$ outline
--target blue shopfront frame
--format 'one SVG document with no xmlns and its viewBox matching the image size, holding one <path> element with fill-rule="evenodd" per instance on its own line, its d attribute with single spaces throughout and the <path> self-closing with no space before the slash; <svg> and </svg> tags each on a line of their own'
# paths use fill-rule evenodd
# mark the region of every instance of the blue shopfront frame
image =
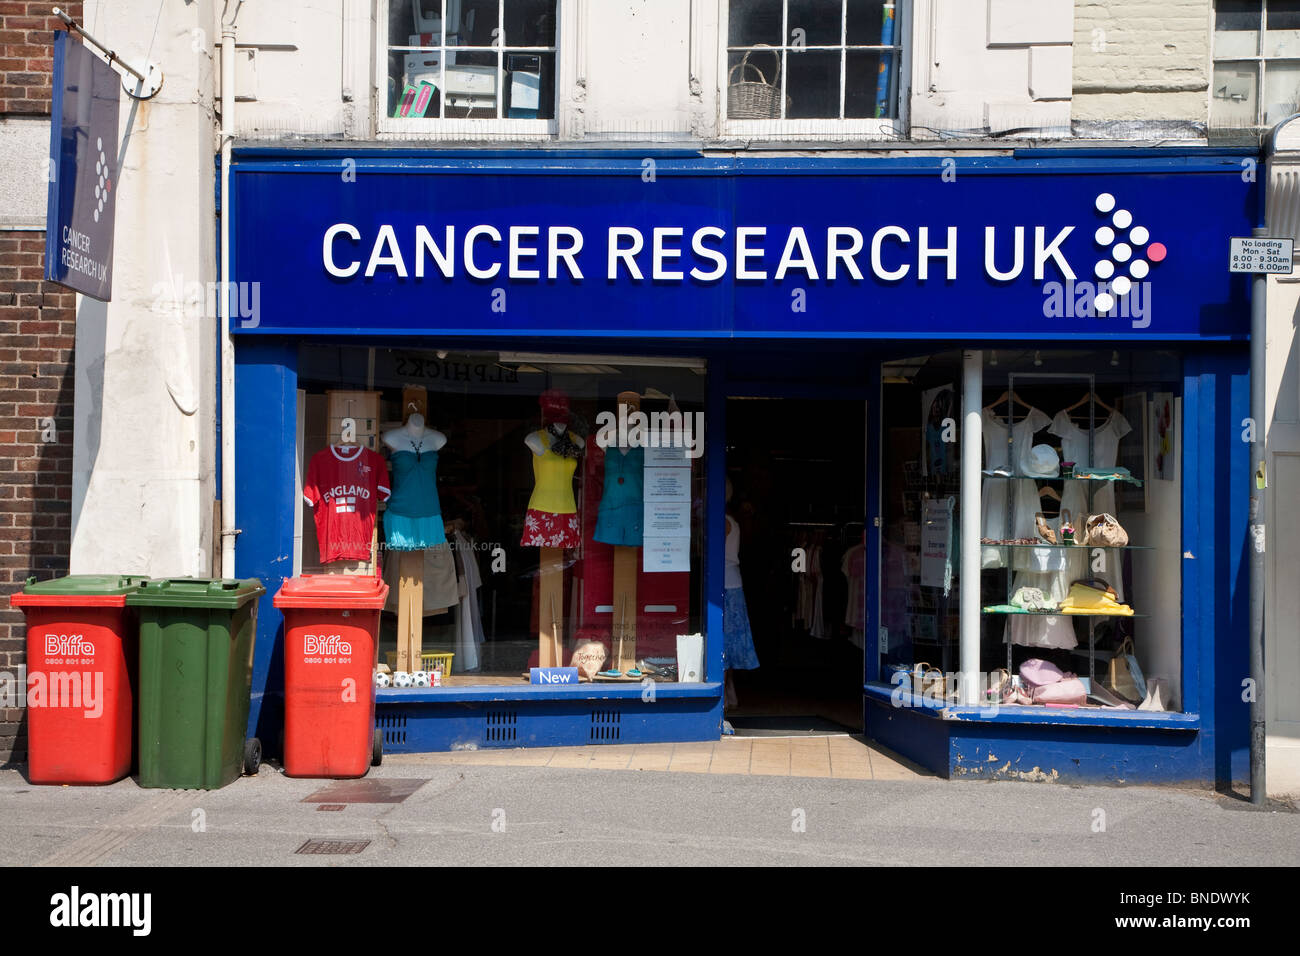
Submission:
<svg viewBox="0 0 1300 956">
<path fill-rule="evenodd" d="M 746 375 L 749 348 L 808 358 L 837 341 L 861 354 L 867 395 L 878 394 L 880 359 L 910 351 L 965 347 L 1010 348 L 1031 339 L 1044 347 L 1169 347 L 1176 342 L 1184 358 L 1183 713 L 1145 717 L 1099 715 L 1088 719 L 1003 715 L 995 721 L 959 710 L 883 709 L 874 650 L 879 608 L 875 580 L 868 575 L 868 649 L 864 679 L 864 728 L 875 739 L 945 776 L 988 775 L 1010 761 L 1011 773 L 1081 780 L 1213 783 L 1244 778 L 1248 751 L 1247 706 L 1239 699 L 1246 666 L 1246 505 L 1249 450 L 1235 425 L 1248 415 L 1249 286 L 1228 274 L 1217 246 L 1254 225 L 1260 196 L 1244 176 L 1240 152 L 1066 157 L 1037 154 L 957 162 L 957 176 L 989 177 L 1005 184 L 1050 175 L 1060 196 L 1090 196 L 1101 178 L 1163 203 L 1209 189 L 1194 226 L 1183 213 L 1150 228 L 1182 231 L 1185 262 L 1154 277 L 1170 315 L 1141 329 L 1113 317 L 1073 316 L 1062 327 L 1027 324 L 1022 312 L 1042 306 L 1042 288 L 974 280 L 967 286 L 959 239 L 958 280 L 903 293 L 898 283 L 871 292 L 896 296 L 912 322 L 818 322 L 786 329 L 791 283 L 731 281 L 710 288 L 613 281 L 571 287 L 544 308 L 532 303 L 537 287 L 505 283 L 515 324 L 467 327 L 450 308 L 403 324 L 415 285 L 388 284 L 357 298 L 299 256 L 279 256 L 293 290 L 269 288 L 266 272 L 240 263 L 266 263 L 272 222 L 310 233 L 313 222 L 339 219 L 331 202 L 310 223 L 291 211 L 306 189 L 351 157 L 360 183 L 369 174 L 391 183 L 442 176 L 531 178 L 543 175 L 582 182 L 642 170 L 643 156 L 382 151 L 362 157 L 315 151 L 248 150 L 237 153 L 233 190 L 234 282 L 262 282 L 258 323 L 236 330 L 237 574 L 261 577 L 272 593 L 292 569 L 297 348 L 303 339 L 389 345 L 436 334 L 441 347 L 627 353 L 634 337 L 647 355 L 688 354 L 708 361 L 706 413 L 714 423 L 725 421 L 725 398 Z M 659 706 L 646 704 L 638 688 L 455 688 L 380 695 L 380 722 L 391 750 L 715 739 L 721 726 L 721 641 L 709 640 L 705 684 L 657 690 Z M 900 190 L 942 174 L 943 160 L 708 160 L 692 155 L 658 155 L 652 189 L 675 177 L 699 177 L 735 202 L 749 176 L 766 187 L 770 204 L 828 178 L 875 177 Z M 267 595 L 260 610 L 250 729 L 275 749 L 283 709 L 282 619 Z M 723 468 L 709 467 L 706 528 L 705 634 L 721 634 Z M 919 324 L 934 307 L 916 304 L 944 291 L 963 302 L 960 321 L 935 328 Z M 493 284 L 456 277 L 437 287 L 454 303 L 491 295 Z M 868 501 L 877 501 L 879 434 L 868 435 Z M 708 463 L 723 460 L 726 430 L 713 426 L 706 435 Z M 636 214 L 647 231 L 663 220 L 644 196 Z M 605 329 L 589 318 L 618 302 L 619 327 Z M 664 307 L 675 317 L 670 327 L 651 328 L 646 317 Z M 880 544 L 868 509 L 868 554 L 878 554 Z M 826 307 L 848 293 L 821 282 Z M 810 375 L 806 384 L 773 385 L 773 391 L 818 387 Z M 262 190 L 267 182 L 281 183 L 279 200 Z M 801 218 L 811 231 L 830 220 Z M 768 223 L 795 221 L 789 210 Z M 638 294 L 657 304 L 634 307 Z M 501 214 L 497 223 L 527 219 Z"/>
</svg>

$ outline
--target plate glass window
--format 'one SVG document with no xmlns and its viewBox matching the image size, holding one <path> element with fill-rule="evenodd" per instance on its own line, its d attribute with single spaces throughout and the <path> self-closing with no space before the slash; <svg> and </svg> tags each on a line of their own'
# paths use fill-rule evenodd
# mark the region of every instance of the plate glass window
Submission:
<svg viewBox="0 0 1300 956">
<path fill-rule="evenodd" d="M 727 119 L 732 120 L 894 119 L 898 117 L 899 81 L 901 55 L 899 14 L 902 4 L 883 0 L 730 0 L 727 34 Z"/>
<path fill-rule="evenodd" d="M 388 0 L 388 12 L 386 116 L 395 119 L 554 119 L 557 0 Z"/>
<path fill-rule="evenodd" d="M 1235 128 L 1270 126 L 1300 110 L 1300 0 L 1215 0 L 1214 71 L 1211 93 L 1211 124 L 1218 127 Z"/>
</svg>

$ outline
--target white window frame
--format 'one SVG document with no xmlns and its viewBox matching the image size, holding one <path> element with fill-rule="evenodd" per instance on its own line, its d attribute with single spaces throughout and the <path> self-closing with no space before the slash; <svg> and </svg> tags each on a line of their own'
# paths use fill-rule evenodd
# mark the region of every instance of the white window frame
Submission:
<svg viewBox="0 0 1300 956">
<path fill-rule="evenodd" d="M 1210 19 L 1211 40 L 1210 47 L 1210 79 L 1208 113 L 1211 130 L 1249 129 L 1258 130 L 1272 125 L 1265 122 L 1265 113 L 1268 107 L 1265 101 L 1265 94 L 1268 63 L 1289 63 L 1300 64 L 1300 56 L 1268 56 L 1264 53 L 1269 0 L 1262 0 L 1261 5 L 1256 52 L 1253 56 L 1235 55 L 1220 57 L 1216 52 L 1217 39 L 1220 33 L 1216 26 L 1219 4 L 1216 0 L 1211 4 Z M 1215 97 L 1214 81 L 1215 69 L 1222 64 L 1253 63 L 1258 69 L 1255 87 L 1256 111 L 1254 123 L 1248 126 L 1235 127 L 1215 123 Z"/>
<path fill-rule="evenodd" d="M 559 128 L 558 120 L 560 84 L 559 75 L 565 0 L 556 0 L 554 47 L 496 47 L 498 79 L 504 85 L 504 57 L 507 52 L 552 52 L 554 59 L 554 101 L 551 119 L 493 118 L 440 118 L 436 117 L 396 118 L 389 115 L 387 63 L 390 51 L 415 52 L 420 48 L 392 47 L 388 44 L 390 0 L 377 0 L 374 36 L 375 61 L 374 76 L 374 104 L 378 139 L 451 139 L 455 140 L 502 139 L 546 140 L 555 138 Z M 454 51 L 483 52 L 495 49 L 485 47 L 451 47 Z M 498 24 L 503 23 L 505 0 L 498 0 Z M 446 24 L 444 18 L 442 41 L 446 50 Z M 498 90 L 498 103 L 504 102 L 503 88 Z M 445 76 L 446 59 L 444 55 L 440 64 Z"/>
<path fill-rule="evenodd" d="M 897 140 L 906 136 L 911 90 L 914 0 L 895 0 L 895 21 L 898 32 L 896 43 L 899 53 L 896 73 L 897 118 L 846 118 L 734 120 L 726 116 L 730 65 L 729 28 L 730 0 L 718 0 L 720 51 L 718 77 L 719 102 L 718 106 L 724 138 Z M 841 51 L 840 101 L 842 113 L 847 79 L 845 65 L 847 3 L 842 3 L 840 45 L 826 48 Z M 774 49 L 782 52 L 781 97 L 784 103 L 786 75 L 785 61 L 790 39 L 788 26 L 789 0 L 783 0 L 783 47 Z M 823 47 L 811 46 L 814 51 Z"/>
</svg>

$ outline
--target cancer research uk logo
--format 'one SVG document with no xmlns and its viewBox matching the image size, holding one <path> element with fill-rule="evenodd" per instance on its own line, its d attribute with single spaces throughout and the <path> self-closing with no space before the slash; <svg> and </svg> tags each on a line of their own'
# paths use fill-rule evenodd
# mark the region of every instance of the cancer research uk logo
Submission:
<svg viewBox="0 0 1300 956">
<path fill-rule="evenodd" d="M 1151 323 L 1152 285 L 1148 280 L 1152 266 L 1166 260 L 1168 250 L 1164 243 L 1152 240 L 1149 229 L 1136 221 L 1132 211 L 1119 207 L 1116 197 L 1110 193 L 1101 193 L 1095 199 L 1094 208 L 1101 221 L 1093 233 L 1094 244 L 1102 251 L 1092 269 L 1097 281 L 1071 279 L 1064 282 L 1048 282 L 1043 285 L 1045 317 L 1106 317 L 1115 313 L 1132 321 L 1133 328 L 1148 328 Z"/>
</svg>

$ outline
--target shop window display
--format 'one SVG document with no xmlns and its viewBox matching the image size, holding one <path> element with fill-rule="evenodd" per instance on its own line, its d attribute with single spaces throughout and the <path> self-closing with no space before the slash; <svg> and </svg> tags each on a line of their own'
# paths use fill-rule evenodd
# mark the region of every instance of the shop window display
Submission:
<svg viewBox="0 0 1300 956">
<path fill-rule="evenodd" d="M 362 347 L 304 346 L 299 353 L 301 533 L 297 565 L 302 573 L 381 574 L 391 593 L 381 624 L 378 683 L 415 687 L 521 683 L 538 667 L 577 667 L 580 681 L 677 681 L 679 636 L 703 633 L 704 365 L 694 360 L 434 351 Z"/>
<path fill-rule="evenodd" d="M 1173 352 L 1070 352 L 985 350 L 981 488 L 981 700 L 985 703 L 1119 710 L 1176 710 L 1181 696 L 1180 534 L 1181 530 L 1180 359 Z M 886 437 L 882 476 L 881 603 L 882 679 L 920 690 L 935 702 L 955 699 L 959 627 L 961 354 L 953 352 L 888 363 L 884 366 L 883 423 Z"/>
</svg>

